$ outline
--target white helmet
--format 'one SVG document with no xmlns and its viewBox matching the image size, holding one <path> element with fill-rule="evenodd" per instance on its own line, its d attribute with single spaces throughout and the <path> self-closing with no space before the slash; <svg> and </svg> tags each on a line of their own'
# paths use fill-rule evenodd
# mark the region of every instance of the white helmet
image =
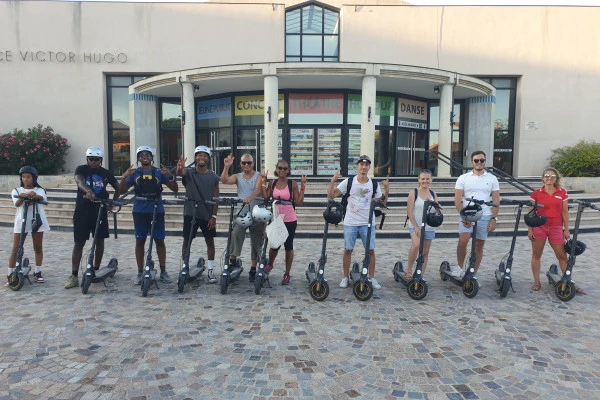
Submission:
<svg viewBox="0 0 600 400">
<path fill-rule="evenodd" d="M 94 147 L 89 147 L 86 151 L 86 157 L 98 157 L 103 158 L 103 151 L 98 147 L 92 146 Z"/>
<path fill-rule="evenodd" d="M 200 152 L 202 152 L 207 153 L 210 158 L 211 156 L 211 150 L 206 146 L 198 146 L 195 148 L 194 155 L 195 155 Z"/>
<path fill-rule="evenodd" d="M 265 207 L 257 204 L 253 207 L 252 211 L 252 215 L 253 219 L 259 222 L 263 222 L 266 223 L 270 221 L 271 221 L 273 215 L 272 212 Z"/>
<path fill-rule="evenodd" d="M 236 224 L 243 228 L 246 228 L 252 225 L 253 221 L 252 215 L 250 211 L 251 210 L 246 211 L 245 212 L 243 207 L 242 209 L 238 214 L 235 220 Z"/>
<path fill-rule="evenodd" d="M 141 146 L 137 148 L 136 153 L 136 157 L 139 158 L 139 153 L 142 152 L 149 152 L 152 156 L 153 158 L 154 154 L 151 147 L 147 146 Z"/>
</svg>

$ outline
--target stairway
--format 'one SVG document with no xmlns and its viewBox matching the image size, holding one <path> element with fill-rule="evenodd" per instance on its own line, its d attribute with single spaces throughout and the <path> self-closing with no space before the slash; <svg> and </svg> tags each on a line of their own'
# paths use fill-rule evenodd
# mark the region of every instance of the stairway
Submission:
<svg viewBox="0 0 600 400">
<path fill-rule="evenodd" d="M 298 226 L 295 237 L 302 238 L 322 238 L 324 223 L 322 212 L 325 208 L 327 200 L 326 196 L 329 178 L 308 178 L 305 194 L 304 206 L 295 208 L 298 215 Z M 408 238 L 408 230 L 404 225 L 406 217 L 406 199 L 409 191 L 417 186 L 416 177 L 407 178 L 390 178 L 390 198 L 388 202 L 389 210 L 385 210 L 386 217 L 383 229 L 378 231 L 378 237 L 393 237 Z M 69 183 L 58 185 L 52 188 L 46 188 L 49 203 L 46 207 L 46 213 L 52 230 L 72 231 L 72 219 L 76 194 L 76 187 L 74 180 Z M 436 178 L 432 184 L 432 189 L 436 191 L 445 217 L 444 224 L 436 230 L 436 237 L 456 237 L 458 215 L 453 202 L 455 178 Z M 496 231 L 492 235 L 512 235 L 514 227 L 516 211 L 515 207 L 503 205 L 500 209 Z M 182 206 L 173 206 L 166 206 L 165 224 L 168 235 L 180 235 L 182 228 Z M 9 192 L 0 193 L 0 226 L 14 226 L 14 208 Z M 588 209 L 583 213 L 580 232 L 600 232 L 600 212 Z M 132 204 L 124 207 L 117 215 L 118 234 L 133 234 L 133 224 L 131 212 Z M 525 200 L 529 197 L 510 185 L 500 182 L 500 198 Z M 217 230 L 219 236 L 225 236 L 228 228 L 228 208 L 222 204 L 219 211 Z M 571 190 L 567 187 L 571 199 L 584 199 L 596 203 L 600 202 L 600 194 L 587 194 L 580 190 Z M 236 197 L 236 185 L 220 185 L 221 196 Z M 343 237 L 343 226 L 329 227 L 329 237 Z M 539 177 L 522 180 L 535 188 L 540 186 Z M 576 204 L 570 209 L 571 228 L 575 222 Z M 526 234 L 527 229 L 521 217 L 519 229 L 521 235 Z M 172 197 L 172 193 L 166 188 L 162 195 L 166 198 Z M 113 231 L 113 219 L 109 216 L 109 226 Z M 376 224 L 379 228 L 380 218 Z"/>
</svg>

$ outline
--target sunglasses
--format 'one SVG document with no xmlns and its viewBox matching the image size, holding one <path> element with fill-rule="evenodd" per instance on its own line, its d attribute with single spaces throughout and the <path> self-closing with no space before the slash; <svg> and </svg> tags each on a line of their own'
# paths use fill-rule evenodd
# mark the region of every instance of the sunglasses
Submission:
<svg viewBox="0 0 600 400">
<path fill-rule="evenodd" d="M 244 165 L 250 165 L 254 162 L 252 161 L 241 161 L 241 164 Z"/>
<path fill-rule="evenodd" d="M 88 157 L 88 161 L 96 162 L 100 162 L 102 159 L 103 158 L 95 157 Z"/>
<path fill-rule="evenodd" d="M 286 167 L 277 167 L 278 170 L 282 171 L 286 171 L 290 168 Z"/>
<path fill-rule="evenodd" d="M 485 163 L 486 161 L 486 159 L 484 158 L 482 159 L 473 159 L 473 162 L 476 163 Z"/>
<path fill-rule="evenodd" d="M 544 174 L 546 175 L 542 176 L 546 179 L 557 179 L 557 176 L 555 175 Z"/>
</svg>

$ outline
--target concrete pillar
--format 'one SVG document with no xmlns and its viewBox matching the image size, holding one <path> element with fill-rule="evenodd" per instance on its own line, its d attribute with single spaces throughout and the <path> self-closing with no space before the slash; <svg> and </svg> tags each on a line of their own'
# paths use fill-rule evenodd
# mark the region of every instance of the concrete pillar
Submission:
<svg viewBox="0 0 600 400">
<path fill-rule="evenodd" d="M 452 134 L 451 115 L 453 112 L 453 84 L 445 84 L 441 86 L 440 99 L 439 126 L 438 151 L 448 157 L 452 158 Z M 438 161 L 437 172 L 437 177 L 451 177 L 451 167 L 442 161 Z"/>
<path fill-rule="evenodd" d="M 265 109 L 264 119 L 265 141 L 264 145 L 265 169 L 270 169 L 269 166 L 275 166 L 278 160 L 278 117 L 279 113 L 278 88 L 278 77 L 273 75 L 264 76 L 264 111 Z"/>
<path fill-rule="evenodd" d="M 130 158 L 131 164 L 136 164 L 137 160 L 136 153 L 136 149 L 140 146 L 145 145 L 154 149 L 155 155 L 154 160 L 158 163 L 160 159 L 158 155 L 159 149 L 159 142 L 158 117 L 157 108 L 158 98 L 154 96 L 135 93 L 129 93 L 129 100 L 130 124 Z"/>
<path fill-rule="evenodd" d="M 490 167 L 493 166 L 494 132 L 494 123 L 493 119 L 495 107 L 495 96 L 481 96 L 467 99 L 466 103 L 467 109 L 467 122 L 464 148 L 467 155 L 465 160 L 466 165 L 470 165 L 470 154 L 474 151 L 484 151 L 488 160 L 486 166 Z"/>
<path fill-rule="evenodd" d="M 182 143 L 184 156 L 187 158 L 186 166 L 187 165 L 194 161 L 194 150 L 196 146 L 195 112 L 194 105 L 195 107 L 194 96 L 194 83 L 182 83 L 183 89 L 183 98 L 181 99 L 185 116 L 185 124 L 183 127 L 183 138 Z"/>
<path fill-rule="evenodd" d="M 374 166 L 375 121 L 376 107 L 376 76 L 364 76 L 362 83 L 362 106 L 361 111 L 362 115 L 361 128 L 361 155 L 368 155 L 372 161 L 372 166 L 369 172 L 369 176 L 373 176 Z"/>
</svg>

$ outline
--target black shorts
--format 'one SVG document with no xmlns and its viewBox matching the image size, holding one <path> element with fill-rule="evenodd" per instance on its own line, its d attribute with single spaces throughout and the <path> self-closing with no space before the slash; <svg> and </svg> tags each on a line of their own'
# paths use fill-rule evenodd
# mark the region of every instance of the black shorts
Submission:
<svg viewBox="0 0 600 400">
<path fill-rule="evenodd" d="M 92 207 L 80 208 L 76 208 L 73 216 L 74 238 L 74 243 L 85 243 L 89 238 L 91 233 L 93 237 L 95 231 L 98 208 L 90 208 Z M 104 208 L 102 212 L 98 234 L 98 238 L 109 238 L 109 232 L 107 210 Z"/>
<path fill-rule="evenodd" d="M 195 238 L 199 227 L 200 228 L 205 238 L 214 238 L 216 235 L 216 229 L 208 229 L 208 221 L 196 219 L 193 229 L 193 238 Z M 192 216 L 184 216 L 183 233 L 183 237 L 186 241 L 189 238 L 192 220 Z"/>
</svg>

